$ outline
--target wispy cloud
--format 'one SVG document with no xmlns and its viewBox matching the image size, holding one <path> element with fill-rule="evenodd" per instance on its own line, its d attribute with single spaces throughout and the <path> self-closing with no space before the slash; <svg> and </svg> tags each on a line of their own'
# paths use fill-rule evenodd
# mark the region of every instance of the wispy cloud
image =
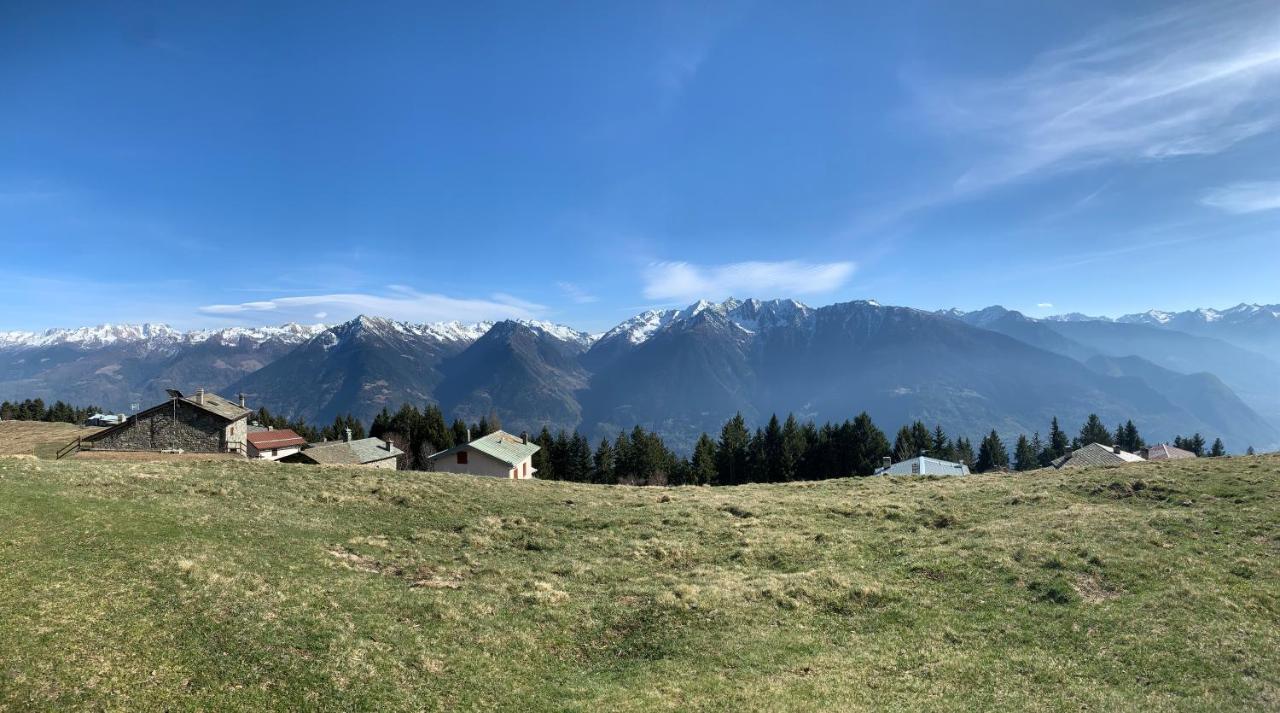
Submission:
<svg viewBox="0 0 1280 713">
<path fill-rule="evenodd" d="M 575 303 L 580 304 L 587 304 L 597 302 L 598 298 L 578 285 L 568 282 L 561 281 L 556 283 L 558 288 L 564 293 L 566 297 Z"/>
<path fill-rule="evenodd" d="M 1218 153 L 1241 141 L 1278 128 L 1274 114 L 1280 95 L 1275 91 L 1280 77 L 1280 6 L 1273 2 L 1197 3 L 1166 12 L 1103 27 L 1076 43 L 1041 54 L 1024 70 L 999 80 L 919 82 L 916 87 L 927 115 L 938 128 L 979 148 L 982 155 L 954 184 L 954 192 L 961 195 L 1014 181 L 1104 163 Z"/>
<path fill-rule="evenodd" d="M 1041 309 L 1049 309 L 1054 307 L 1053 303 L 1047 302 L 1041 302 L 1037 303 L 1037 307 Z"/>
<path fill-rule="evenodd" d="M 543 306 L 503 294 L 494 294 L 488 299 L 470 299 L 423 293 L 404 286 L 390 286 L 386 294 L 346 293 L 280 297 L 272 299 L 231 304 L 217 304 L 200 307 L 199 312 L 208 315 L 262 316 L 274 321 L 285 321 L 305 314 L 321 319 L 332 315 L 337 320 L 361 314 L 373 315 L 414 322 L 428 322 L 449 320 L 474 321 L 496 319 L 537 317 L 545 310 Z"/>
<path fill-rule="evenodd" d="M 794 261 L 774 262 L 743 262 L 712 266 L 699 266 L 684 262 L 662 262 L 649 265 L 644 272 L 644 294 L 647 299 L 668 300 L 720 299 L 736 294 L 743 296 L 772 297 L 828 292 L 843 286 L 854 272 L 856 264 L 849 262 L 813 263 Z"/>
<path fill-rule="evenodd" d="M 1208 191 L 1201 199 L 1202 204 L 1235 214 L 1241 214 L 1280 209 L 1280 181 L 1265 181 L 1261 182 L 1239 182 L 1230 184 Z"/>
</svg>

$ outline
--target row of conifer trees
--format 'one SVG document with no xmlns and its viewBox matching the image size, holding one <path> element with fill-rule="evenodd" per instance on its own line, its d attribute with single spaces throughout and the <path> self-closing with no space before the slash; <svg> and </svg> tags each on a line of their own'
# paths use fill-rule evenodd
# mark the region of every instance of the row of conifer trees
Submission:
<svg viewBox="0 0 1280 713">
<path fill-rule="evenodd" d="M 921 420 L 899 429 L 892 443 L 866 412 L 840 423 L 800 422 L 794 415 L 772 416 L 766 425 L 751 431 L 740 413 L 725 422 L 717 438 L 702 433 L 688 458 L 675 454 L 657 433 L 638 426 L 594 444 L 577 431 L 543 429 L 530 437 L 540 446 L 533 463 L 540 479 L 609 484 L 693 484 L 724 485 L 818 479 L 872 474 L 886 456 L 897 462 L 922 453 L 941 459 L 965 463 L 975 472 L 1044 468 L 1070 450 L 1095 442 L 1136 452 L 1146 445 L 1132 419 L 1109 430 L 1096 415 L 1090 415 L 1074 437 L 1068 436 L 1054 416 L 1044 439 L 1039 433 L 1019 436 L 1011 451 L 994 429 L 980 440 L 976 449 L 966 436 L 950 437 L 939 425 L 930 430 Z M 456 418 L 450 425 L 439 408 L 432 405 L 421 411 L 407 403 L 394 413 L 384 409 L 374 420 L 368 434 L 395 442 L 405 453 L 403 468 L 426 469 L 428 455 L 502 428 L 496 413 L 470 424 Z M 1205 456 L 1205 439 L 1199 434 L 1176 440 L 1174 444 Z M 1219 455 L 1226 453 L 1219 438 L 1206 454 Z"/>
<path fill-rule="evenodd" d="M 46 405 L 42 399 L 36 398 L 16 402 L 0 401 L 0 420 L 38 421 L 49 422 L 81 423 L 91 416 L 100 412 L 100 408 L 96 406 L 77 407 L 59 400 L 51 405 Z"/>
</svg>

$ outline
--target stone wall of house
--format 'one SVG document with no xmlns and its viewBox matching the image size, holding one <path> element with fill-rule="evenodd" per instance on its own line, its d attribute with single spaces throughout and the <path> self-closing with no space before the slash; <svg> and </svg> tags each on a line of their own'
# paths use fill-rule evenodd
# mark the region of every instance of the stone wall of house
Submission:
<svg viewBox="0 0 1280 713">
<path fill-rule="evenodd" d="M 140 414 L 136 418 L 131 418 L 126 426 L 95 441 L 94 448 L 104 450 L 145 451 L 149 450 L 180 449 L 189 452 L 222 452 L 224 444 L 224 431 L 227 425 L 225 420 L 183 401 L 177 401 L 176 418 L 173 401 L 152 412 Z"/>
</svg>

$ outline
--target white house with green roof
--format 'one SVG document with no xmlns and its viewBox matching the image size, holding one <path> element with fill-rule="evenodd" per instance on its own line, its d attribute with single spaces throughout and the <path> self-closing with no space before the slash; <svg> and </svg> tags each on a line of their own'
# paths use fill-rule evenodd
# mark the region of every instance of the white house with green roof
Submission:
<svg viewBox="0 0 1280 713">
<path fill-rule="evenodd" d="M 512 479 L 532 479 L 536 471 L 532 465 L 532 457 L 540 448 L 529 440 L 527 434 L 516 436 L 500 430 L 432 455 L 428 459 L 429 467 L 432 471 Z"/>
</svg>

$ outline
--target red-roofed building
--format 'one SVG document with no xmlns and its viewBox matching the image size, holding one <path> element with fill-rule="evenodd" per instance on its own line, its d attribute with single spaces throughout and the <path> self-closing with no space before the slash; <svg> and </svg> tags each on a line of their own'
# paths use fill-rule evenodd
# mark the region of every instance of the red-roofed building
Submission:
<svg viewBox="0 0 1280 713">
<path fill-rule="evenodd" d="M 299 452 L 306 441 L 294 431 L 287 429 L 278 430 L 261 430 L 247 433 L 247 453 L 249 458 L 253 459 L 276 460 Z"/>
</svg>

